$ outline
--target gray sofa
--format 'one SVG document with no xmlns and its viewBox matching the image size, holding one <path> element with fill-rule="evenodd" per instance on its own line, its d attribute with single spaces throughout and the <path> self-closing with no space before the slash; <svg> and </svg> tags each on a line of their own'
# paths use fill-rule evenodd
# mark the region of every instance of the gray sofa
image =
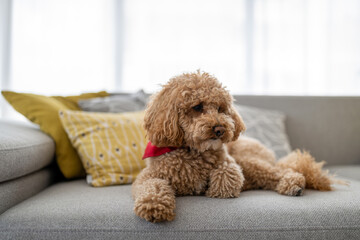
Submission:
<svg viewBox="0 0 360 240">
<path fill-rule="evenodd" d="M 172 222 L 153 224 L 145 221 L 135 216 L 132 209 L 131 186 L 127 185 L 98 188 L 89 187 L 83 179 L 69 181 L 63 180 L 54 164 L 54 141 L 33 126 L 3 121 L 0 124 L 0 239 L 301 239 L 360 239 L 360 97 L 289 97 L 267 96 L 236 96 L 238 103 L 262 108 L 282 110 L 287 116 L 286 126 L 292 148 L 308 149 L 318 160 L 326 160 L 331 171 L 337 173 L 341 178 L 351 182 L 349 187 L 336 185 L 336 190 L 331 192 L 322 192 L 306 190 L 303 197 L 291 197 L 283 196 L 271 191 L 244 191 L 238 199 L 212 199 L 201 196 L 177 197 L 176 219 Z"/>
</svg>

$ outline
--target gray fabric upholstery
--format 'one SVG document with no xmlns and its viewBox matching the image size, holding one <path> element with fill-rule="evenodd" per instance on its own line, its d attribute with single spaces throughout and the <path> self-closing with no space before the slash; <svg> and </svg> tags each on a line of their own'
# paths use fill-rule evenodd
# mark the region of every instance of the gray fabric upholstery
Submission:
<svg viewBox="0 0 360 240">
<path fill-rule="evenodd" d="M 286 114 L 286 128 L 292 148 L 308 149 L 318 160 L 324 160 L 330 165 L 355 164 L 360 164 L 360 97 L 336 97 L 284 96 L 234 96 L 238 104 L 282 111 Z"/>
<path fill-rule="evenodd" d="M 144 91 L 141 90 L 135 93 L 126 95 L 115 95 L 107 97 L 93 98 L 91 99 L 81 100 L 77 103 L 81 109 L 85 111 L 96 112 L 108 112 L 119 113 L 133 111 L 139 111 L 144 109 L 146 105 L 148 98 Z"/>
<path fill-rule="evenodd" d="M 329 167 L 330 172 L 337 175 L 338 176 L 354 179 L 360 181 L 360 164 L 358 165 L 343 165 L 333 166 Z"/>
<path fill-rule="evenodd" d="M 0 122 L 0 183 L 9 180 L 28 174 L 43 168 L 51 163 L 54 157 L 55 149 L 54 141 L 47 135 L 42 132 L 37 128 L 31 126 L 31 125 L 23 123 L 13 123 L 2 120 Z"/>
<path fill-rule="evenodd" d="M 53 181 L 54 176 L 52 168 L 46 168 L 41 170 L 22 177 L 5 182 L 0 183 L 0 214 L 4 212 L 11 207 L 32 196 L 36 194 L 44 189 L 50 185 Z"/>
<path fill-rule="evenodd" d="M 263 109 L 235 104 L 236 109 L 242 117 L 243 121 L 244 121 L 246 126 L 246 130 L 244 135 L 250 137 L 254 138 L 258 140 L 262 143 L 269 148 L 273 150 L 277 158 L 278 159 L 285 156 L 290 153 L 291 149 L 288 138 L 286 132 L 285 125 L 285 121 L 286 117 L 284 113 L 277 111 Z"/>
<path fill-rule="evenodd" d="M 322 192 L 306 190 L 305 195 L 301 197 L 295 197 L 283 196 L 271 191 L 251 191 L 243 192 L 239 198 L 231 199 L 212 199 L 201 196 L 177 197 L 176 219 L 172 222 L 153 224 L 139 218 L 133 214 L 133 201 L 131 197 L 131 185 L 96 188 L 88 186 L 84 180 L 73 181 L 55 184 L 44 191 L 10 209 L 0 216 L 0 239 L 148 239 L 279 239 L 360 239 L 360 182 L 352 181 L 350 187 L 338 186 L 336 191 L 330 192 Z"/>
</svg>

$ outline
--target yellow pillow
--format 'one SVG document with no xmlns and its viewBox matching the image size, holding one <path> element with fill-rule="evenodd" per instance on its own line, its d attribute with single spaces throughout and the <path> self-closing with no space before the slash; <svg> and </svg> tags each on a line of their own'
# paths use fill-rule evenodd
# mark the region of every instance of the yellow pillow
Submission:
<svg viewBox="0 0 360 240">
<path fill-rule="evenodd" d="M 87 174 L 87 179 L 88 183 L 95 187 L 120 184 L 132 183 L 145 164 L 142 158 L 147 142 L 145 136 L 145 132 L 142 126 L 144 116 L 144 112 L 136 112 L 116 114 L 114 113 L 97 113 L 74 111 L 60 111 L 59 113 L 62 124 L 67 133 L 72 144 L 77 150 Z"/>
<path fill-rule="evenodd" d="M 56 157 L 58 165 L 61 171 L 66 178 L 72 178 L 84 176 L 84 171 L 79 157 L 75 150 L 72 146 L 62 126 L 58 114 L 59 109 L 80 110 L 77 104 L 77 100 L 108 96 L 109 94 L 105 92 L 92 93 L 88 93 L 77 96 L 62 97 L 60 96 L 49 97 L 40 95 L 24 93 L 19 93 L 8 91 L 2 91 L 2 93 L 5 98 L 15 109 L 31 121 L 40 125 L 40 129 L 51 136 L 54 140 L 56 144 Z"/>
</svg>

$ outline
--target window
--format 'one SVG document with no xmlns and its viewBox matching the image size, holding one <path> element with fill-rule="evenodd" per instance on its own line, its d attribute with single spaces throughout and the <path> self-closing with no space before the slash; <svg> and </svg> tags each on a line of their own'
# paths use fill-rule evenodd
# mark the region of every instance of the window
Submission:
<svg viewBox="0 0 360 240">
<path fill-rule="evenodd" d="M 102 90 L 115 91 L 134 91 L 142 88 L 149 92 L 155 91 L 171 77 L 180 73 L 200 69 L 214 74 L 234 94 L 327 95 L 360 95 L 360 0 L 320 0 L 316 1 L 300 0 L 181 0 L 7 0 L 10 6 L 8 14 L 2 14 L 1 35 L 1 43 L 6 51 L 1 64 L 2 78 L 1 87 L 18 91 L 45 94 L 76 94 L 81 92 Z"/>
<path fill-rule="evenodd" d="M 124 1 L 124 14 L 125 18 L 123 68 L 122 86 L 124 90 L 133 91 L 140 87 L 152 92 L 159 88 L 159 83 L 164 83 L 171 77 L 185 71 L 193 71 L 200 69 L 215 74 L 217 78 L 224 82 L 229 89 L 236 90 L 243 89 L 246 82 L 244 76 L 246 67 L 245 58 L 245 2 L 236 0 L 218 0 L 214 1 L 204 0 L 191 1 L 161 0 L 144 1 L 140 0 Z"/>
<path fill-rule="evenodd" d="M 53 94 L 75 94 L 85 91 L 97 91 L 103 89 L 111 90 L 114 86 L 114 69 L 115 65 L 114 58 L 114 13 L 112 1 L 87 0 L 13 0 L 12 21 L 10 87 L 14 90 L 52 95 Z"/>
<path fill-rule="evenodd" d="M 157 89 L 156 83 L 163 83 L 173 75 L 186 71 L 193 71 L 198 68 L 215 74 L 233 93 L 250 94 L 309 95 L 360 95 L 360 9 L 360 1 L 326 0 L 319 1 L 291 0 L 287 1 L 279 0 L 220 0 L 212 1 L 206 0 L 188 1 L 155 0 L 149 1 L 133 0 L 124 2 L 124 14 L 125 18 L 122 86 L 124 90 L 132 91 L 142 87 L 152 92 Z"/>
</svg>

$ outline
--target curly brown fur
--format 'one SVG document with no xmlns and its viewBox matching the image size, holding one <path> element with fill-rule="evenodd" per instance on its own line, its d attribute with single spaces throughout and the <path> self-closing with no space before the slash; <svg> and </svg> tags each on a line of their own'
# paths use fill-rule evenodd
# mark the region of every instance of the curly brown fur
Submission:
<svg viewBox="0 0 360 240">
<path fill-rule="evenodd" d="M 277 163 L 277 165 L 284 169 L 289 168 L 304 175 L 306 182 L 306 188 L 311 189 L 322 191 L 329 191 L 333 189 L 331 185 L 336 183 L 339 184 L 348 185 L 348 183 L 344 181 L 335 178 L 335 176 L 329 175 L 329 170 L 323 170 L 322 168 L 325 163 L 324 161 L 320 162 L 316 162 L 314 158 L 308 153 L 310 152 L 297 150 L 284 157 L 280 159 Z"/>
<path fill-rule="evenodd" d="M 292 162 L 296 162 L 292 156 L 276 165 L 274 153 L 256 140 L 239 136 L 245 129 L 245 125 L 233 106 L 233 98 L 225 88 L 210 74 L 198 72 L 184 74 L 173 78 L 156 94 L 152 96 L 145 113 L 144 126 L 148 137 L 152 144 L 161 147 L 179 147 L 176 150 L 159 156 L 146 159 L 147 166 L 139 175 L 133 185 L 132 191 L 135 202 L 134 212 L 140 217 L 152 222 L 167 221 L 173 220 L 175 216 L 175 196 L 184 195 L 197 195 L 204 194 L 209 197 L 224 198 L 239 197 L 241 191 L 252 189 L 269 189 L 285 195 L 296 196 L 302 195 L 305 186 L 316 188 L 322 184 L 326 186 L 330 184 L 326 172 L 318 176 L 318 171 L 312 171 L 321 167 L 311 158 L 306 157 L 309 168 L 292 167 Z"/>
</svg>

